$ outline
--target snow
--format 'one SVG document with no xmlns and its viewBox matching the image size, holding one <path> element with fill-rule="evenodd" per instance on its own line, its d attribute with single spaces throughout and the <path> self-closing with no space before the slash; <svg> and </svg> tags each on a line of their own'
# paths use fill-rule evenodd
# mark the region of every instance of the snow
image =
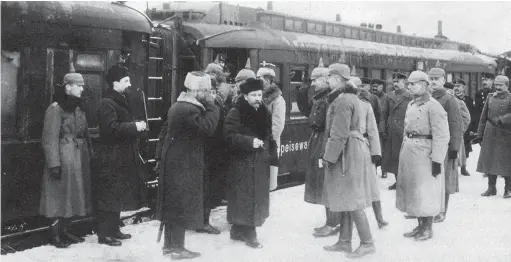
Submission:
<svg viewBox="0 0 511 262">
<path fill-rule="evenodd" d="M 377 251 L 376 253 L 363 258 L 357 261 L 429 262 L 433 261 L 464 262 L 476 261 L 509 262 L 511 253 L 511 200 L 502 199 L 504 180 L 499 178 L 497 184 L 497 196 L 485 198 L 480 195 L 487 187 L 487 180 L 475 171 L 479 149 L 477 145 L 469 158 L 468 169 L 471 173 L 470 177 L 460 176 L 460 192 L 451 197 L 450 208 L 445 222 L 433 225 L 434 236 L 432 240 L 419 242 L 401 236 L 416 226 L 416 220 L 407 220 L 395 207 L 395 191 L 390 191 L 386 188 L 394 182 L 392 174 L 386 179 L 379 178 L 384 217 L 390 224 L 388 228 L 383 230 L 378 229 L 372 209 L 366 209 Z M 242 243 L 230 240 L 225 207 L 216 208 L 212 213 L 211 223 L 222 231 L 222 235 L 209 235 L 188 231 L 185 242 L 188 249 L 201 252 L 202 256 L 192 261 L 234 262 L 271 261 L 349 261 L 343 253 L 331 253 L 323 250 L 323 246 L 335 243 L 338 237 L 316 238 L 312 236 L 313 228 L 325 222 L 323 206 L 307 204 L 303 200 L 304 185 L 271 192 L 271 208 L 270 217 L 262 227 L 257 229 L 260 240 L 264 245 L 263 249 L 253 250 Z M 163 241 L 156 243 L 159 221 L 150 221 L 139 224 L 125 226 L 122 231 L 133 235 L 132 239 L 123 241 L 122 247 L 111 247 L 97 244 L 97 237 L 93 235 L 87 236 L 85 243 L 76 244 L 67 249 L 57 249 L 48 245 L 2 256 L 1 260 L 5 262 L 60 261 L 64 262 L 77 261 L 91 262 L 98 261 L 149 262 L 170 261 L 170 257 L 163 257 L 161 249 Z M 353 247 L 358 246 L 359 238 L 354 230 Z"/>
</svg>

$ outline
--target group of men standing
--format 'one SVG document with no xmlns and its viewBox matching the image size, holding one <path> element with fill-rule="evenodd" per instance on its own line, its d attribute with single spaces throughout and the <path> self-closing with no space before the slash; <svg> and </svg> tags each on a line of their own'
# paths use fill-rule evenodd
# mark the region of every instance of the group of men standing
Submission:
<svg viewBox="0 0 511 262">
<path fill-rule="evenodd" d="M 380 229 L 389 223 L 383 221 L 376 177 L 376 167 L 382 161 L 380 139 L 384 148 L 383 153 L 382 173 L 390 172 L 396 176 L 396 183 L 388 188 L 396 190 L 396 207 L 405 213 L 407 218 L 417 218 L 419 226 L 404 235 L 421 242 L 433 237 L 432 223 L 445 221 L 450 195 L 459 192 L 458 167 L 467 177 L 466 162 L 471 144 L 483 142 L 477 170 L 489 176 L 489 188 L 482 196 L 496 195 L 495 182 L 497 176 L 504 176 L 506 182 L 504 198 L 510 198 L 510 162 L 503 159 L 509 152 L 511 140 L 511 106 L 508 88 L 509 80 L 504 76 L 498 76 L 495 80 L 496 94 L 489 93 L 491 75 L 485 74 L 483 96 L 487 97 L 481 113 L 477 114 L 471 101 L 464 93 L 465 82 L 457 78 L 454 83 L 446 83 L 446 72 L 440 68 L 431 68 L 427 74 L 421 71 L 414 71 L 408 77 L 401 73 L 393 73 L 394 90 L 383 95 L 378 82 L 351 76 L 348 65 L 335 63 L 324 69 L 320 59 L 320 66 L 311 72 L 311 86 L 299 90 L 297 101 L 302 112 L 309 116 L 309 124 L 312 129 L 304 198 L 306 202 L 325 206 L 326 222 L 324 226 L 314 229 L 313 235 L 317 237 L 329 236 L 339 232 L 339 241 L 331 246 L 324 246 L 325 250 L 347 252 L 347 257 L 359 257 L 376 252 L 364 211 L 365 207 L 372 206 Z M 361 242 L 359 247 L 353 252 L 351 245 L 351 233 L 354 220 Z M 371 94 L 369 85 L 374 83 L 376 93 Z M 474 136 L 472 126 L 478 126 L 478 133 Z M 479 123 L 473 124 L 473 116 L 480 119 Z M 479 93 L 475 100 L 481 100 Z M 467 144 L 462 140 L 467 137 Z"/>
<path fill-rule="evenodd" d="M 198 71 L 189 72 L 184 82 L 186 91 L 182 92 L 175 103 L 169 110 L 166 121 L 162 128 L 157 148 L 159 181 L 156 217 L 161 221 L 160 232 L 164 232 L 163 253 L 175 259 L 190 259 L 200 256 L 200 253 L 187 250 L 184 246 L 185 230 L 190 229 L 209 234 L 220 234 L 219 230 L 210 225 L 209 220 L 212 179 L 224 178 L 227 203 L 227 219 L 231 226 L 230 239 L 244 242 L 248 246 L 254 248 L 262 248 L 257 236 L 256 227 L 261 226 L 269 215 L 269 191 L 275 187 L 270 184 L 272 175 L 276 178 L 278 170 L 278 146 L 284 125 L 286 107 L 279 88 L 274 85 L 275 72 L 269 64 L 264 63 L 257 73 L 251 70 L 249 60 L 246 67 L 236 75 L 236 88 L 226 83 L 222 65 L 215 63 L 209 64 L 204 72 Z"/>
</svg>

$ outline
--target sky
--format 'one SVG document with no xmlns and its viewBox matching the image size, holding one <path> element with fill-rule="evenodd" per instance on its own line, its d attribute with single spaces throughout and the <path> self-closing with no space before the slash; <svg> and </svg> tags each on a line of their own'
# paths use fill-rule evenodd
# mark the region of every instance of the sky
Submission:
<svg viewBox="0 0 511 262">
<path fill-rule="evenodd" d="M 472 1 L 452 1 L 448 2 L 432 1 L 423 2 L 407 1 L 273 1 L 273 10 L 293 15 L 335 21 L 335 17 L 339 12 L 343 23 L 358 25 L 363 22 L 383 25 L 383 31 L 396 32 L 397 25 L 401 26 L 402 33 L 426 37 L 434 37 L 437 33 L 437 21 L 442 19 L 443 35 L 451 40 L 471 44 L 483 52 L 496 55 L 511 50 L 511 1 L 492 2 Z M 257 8 L 258 7 L 266 9 L 267 1 L 227 1 L 228 3 Z M 130 1 L 130 5 L 145 10 L 145 1 L 136 2 Z"/>
</svg>

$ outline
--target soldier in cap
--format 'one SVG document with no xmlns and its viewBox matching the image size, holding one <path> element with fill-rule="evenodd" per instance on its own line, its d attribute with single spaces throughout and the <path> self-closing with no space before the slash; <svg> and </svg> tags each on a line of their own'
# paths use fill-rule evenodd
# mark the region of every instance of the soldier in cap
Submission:
<svg viewBox="0 0 511 262">
<path fill-rule="evenodd" d="M 462 129 L 464 134 L 467 130 L 470 124 L 471 120 L 470 112 L 465 104 L 465 102 L 460 99 L 458 99 L 456 95 L 454 90 L 455 86 L 454 84 L 448 82 L 444 84 L 444 88 L 445 88 L 447 93 L 455 97 L 455 101 L 457 102 L 460 109 L 462 120 L 463 125 Z M 465 143 L 463 140 L 463 134 L 462 136 L 462 141 L 460 149 L 458 152 L 458 164 L 460 167 L 461 165 L 462 173 L 464 169 L 466 173 L 466 164 Z"/>
<path fill-rule="evenodd" d="M 464 134 L 463 139 L 465 148 L 465 155 L 461 162 L 462 164 L 461 170 L 461 174 L 465 176 L 470 176 L 469 172 L 466 170 L 466 166 L 463 163 L 463 159 L 467 159 L 469 156 L 469 154 L 472 150 L 471 142 L 470 142 L 477 131 L 476 123 L 478 122 L 478 118 L 476 121 L 474 114 L 474 101 L 471 97 L 466 95 L 465 86 L 465 81 L 461 79 L 455 79 L 454 84 L 454 96 L 464 102 L 469 112 L 471 119 L 470 123 L 467 129 Z"/>
<path fill-rule="evenodd" d="M 72 243 L 84 242 L 83 238 L 72 235 L 67 230 L 74 216 L 88 216 L 92 210 L 90 177 L 91 173 L 90 162 L 94 155 L 87 130 L 88 125 L 85 113 L 81 110 L 82 103 L 81 96 L 84 84 L 84 80 L 81 74 L 75 73 L 69 73 L 64 76 L 63 85 L 55 87 L 54 101 L 47 109 L 45 115 L 41 142 L 46 160 L 44 169 L 41 189 L 40 214 L 54 220 L 51 229 L 52 237 L 50 244 L 60 248 L 66 248 Z"/>
<path fill-rule="evenodd" d="M 435 98 L 443 107 L 447 114 L 449 125 L 450 138 L 448 151 L 444 161 L 445 179 L 445 210 L 436 216 L 434 221 L 435 223 L 444 221 L 448 207 L 449 199 L 449 195 L 459 192 L 458 169 L 458 161 L 457 163 L 458 153 L 462 142 L 463 130 L 463 123 L 460 109 L 458 103 L 455 98 L 447 93 L 444 87 L 445 82 L 445 71 L 440 68 L 436 67 L 430 69 L 428 73 L 430 84 L 430 91 L 433 98 Z"/>
<path fill-rule="evenodd" d="M 360 78 L 354 77 L 356 78 L 352 78 L 352 81 L 355 80 L 355 84 L 359 89 L 360 90 L 359 94 L 359 98 L 370 103 L 372 107 L 374 115 L 376 119 L 377 124 L 379 124 L 381 113 L 381 107 L 380 102 L 378 97 L 370 92 L 371 87 L 370 85 L 372 80 L 369 78 L 364 77 Z"/>
<path fill-rule="evenodd" d="M 235 104 L 237 98 L 243 94 L 240 94 L 240 85 L 246 81 L 246 80 L 251 78 L 255 79 L 256 78 L 256 74 L 255 73 L 251 68 L 250 60 L 248 57 L 245 67 L 239 71 L 235 78 L 235 90 L 234 94 L 233 101 Z"/>
<path fill-rule="evenodd" d="M 386 93 L 384 87 L 385 81 L 378 79 L 372 79 L 371 82 L 371 93 L 377 96 L 380 101 L 380 104 L 383 104 L 383 101 Z"/>
<path fill-rule="evenodd" d="M 313 69 L 310 79 L 312 80 L 311 87 L 314 93 L 311 104 L 299 105 L 305 108 L 309 112 L 309 124 L 313 130 L 309 142 L 309 155 L 307 168 L 305 176 L 305 185 L 304 200 L 309 203 L 316 204 L 322 204 L 323 187 L 324 177 L 324 169 L 321 161 L 323 154 L 323 145 L 325 138 L 325 127 L 326 113 L 328 104 L 327 99 L 330 89 L 327 81 L 328 69 L 324 67 L 321 58 L 318 67 Z M 336 228 L 339 223 L 337 214 L 331 212 L 325 206 L 326 220 L 325 225 L 314 229 L 313 235 L 317 237 L 324 237 L 332 235 L 336 233 Z M 306 96 L 309 91 L 304 89 Z"/>
<path fill-rule="evenodd" d="M 492 93 L 493 91 L 493 85 L 495 77 L 495 75 L 491 73 L 482 73 L 482 90 L 479 90 L 475 95 L 474 106 L 474 120 L 476 121 L 475 125 L 477 129 L 479 125 L 479 120 L 485 103 L 487 100 L 488 95 Z"/>
<path fill-rule="evenodd" d="M 117 239 L 130 239 L 131 235 L 121 233 L 119 228 L 120 212 L 140 209 L 146 200 L 146 193 L 144 164 L 139 151 L 139 138 L 145 135 L 147 124 L 143 121 L 136 121 L 134 114 L 125 97 L 125 91 L 131 86 L 128 68 L 116 65 L 109 69 L 106 78 L 109 87 L 104 93 L 98 111 L 100 138 L 102 142 L 97 151 L 100 170 L 94 172 L 96 176 L 94 189 L 97 202 L 98 243 L 119 247 L 122 243 Z"/>
<path fill-rule="evenodd" d="M 511 95 L 509 91 L 509 80 L 507 76 L 500 75 L 495 78 L 494 84 L 496 93 L 489 95 L 483 109 L 479 123 L 478 132 L 477 137 L 471 142 L 476 143 L 482 143 L 477 168 L 477 172 L 488 174 L 488 189 L 481 196 L 489 196 L 496 195 L 496 184 L 497 176 L 501 176 L 505 178 L 504 198 L 511 198 L 511 161 L 509 161 L 509 155 L 511 155 Z"/>
<path fill-rule="evenodd" d="M 404 124 L 404 138 L 399 160 L 399 174 L 397 178 L 396 205 L 399 210 L 418 219 L 418 226 L 410 232 L 403 235 L 406 237 L 413 238 L 418 241 L 423 241 L 432 238 L 433 234 L 432 227 L 433 217 L 443 210 L 444 176 L 442 166 L 447 152 L 449 140 L 449 129 L 447 115 L 440 103 L 431 97 L 428 91 L 429 79 L 427 74 L 421 71 L 413 71 L 408 78 L 408 88 L 413 98 L 407 109 Z"/>
<path fill-rule="evenodd" d="M 406 76 L 401 73 L 393 73 L 394 90 L 386 94 L 383 101 L 381 116 L 379 127 L 380 136 L 384 144 L 382 168 L 382 175 L 388 172 L 393 173 L 396 177 L 396 181 L 397 181 L 400 152 L 403 139 L 403 133 L 404 121 L 407 107 L 412 98 L 411 94 L 406 88 Z M 396 183 L 395 183 L 389 187 L 389 190 L 396 190 Z"/>
<path fill-rule="evenodd" d="M 205 215 L 204 198 L 208 197 L 203 189 L 206 169 L 205 152 L 206 138 L 214 134 L 219 118 L 219 109 L 215 102 L 215 98 L 211 92 L 211 80 L 209 75 L 199 71 L 187 73 L 184 83 L 187 91 L 180 94 L 175 104 L 169 109 L 166 128 L 167 132 L 163 144 L 161 159 L 162 163 L 159 175 L 159 180 L 156 213 L 156 218 L 161 221 L 164 228 L 164 237 L 163 255 L 169 255 L 174 259 L 197 258 L 201 253 L 189 251 L 184 247 L 185 235 L 185 229 L 204 230 L 205 226 Z"/>
<path fill-rule="evenodd" d="M 243 97 L 239 98 L 236 104 L 229 112 L 226 118 L 224 128 L 224 136 L 231 150 L 227 171 L 230 186 L 228 192 L 227 221 L 231 224 L 230 239 L 244 241 L 249 247 L 258 248 L 262 247 L 257 237 L 256 227 L 262 226 L 269 214 L 269 180 L 270 164 L 278 158 L 276 144 L 272 137 L 271 114 L 262 101 L 263 85 L 262 80 L 249 78 L 239 87 Z"/>
<path fill-rule="evenodd" d="M 282 95 L 282 91 L 275 85 L 273 81 L 276 76 L 273 69 L 274 65 L 263 61 L 263 62 L 257 72 L 257 78 L 261 79 L 264 85 L 263 98 L 263 102 L 269 110 L 272 118 L 272 133 L 274 141 L 277 143 L 277 148 L 280 148 L 280 138 L 285 126 L 286 103 Z M 270 180 L 270 190 L 274 190 L 277 186 L 278 165 L 271 165 Z"/>
<path fill-rule="evenodd" d="M 370 123 L 366 123 L 366 117 L 371 110 L 361 105 L 362 101 L 358 97 L 358 88 L 351 82 L 347 81 L 349 77 L 349 69 L 346 65 L 334 64 L 330 66 L 330 84 L 335 88 L 343 88 L 343 93 L 337 97 L 328 109 L 325 133 L 327 133 L 323 159 L 325 170 L 323 201 L 328 208 L 335 212 L 342 212 L 339 241 L 331 246 L 323 247 L 328 251 L 341 251 L 348 252 L 346 256 L 350 258 L 358 258 L 376 252 L 370 229 L 364 209 L 370 205 L 374 199 L 373 193 L 373 183 L 371 183 L 371 176 L 375 177 L 375 164 L 377 156 L 376 150 L 370 149 L 369 142 L 373 145 L 378 143 L 375 118 L 369 118 Z M 353 252 L 351 247 L 353 223 L 355 223 L 361 242 L 360 246 Z M 370 139 L 374 138 L 373 142 L 368 141 L 369 132 L 371 135 Z M 373 132 L 369 131 L 370 126 L 374 127 Z"/>
<path fill-rule="evenodd" d="M 374 176 L 370 176 L 373 193 L 373 199 L 372 206 L 379 228 L 384 228 L 389 224 L 383 218 L 380 199 L 380 195 L 377 181 L 376 180 L 376 167 L 381 165 L 381 145 L 378 134 L 378 125 L 373 126 L 376 133 L 376 138 L 367 136 L 369 143 L 371 152 L 371 156 L 375 156 L 373 160 L 375 164 Z M 367 130 L 373 130 L 372 122 L 369 118 L 377 119 L 375 115 L 375 106 L 379 108 L 379 102 L 377 97 L 369 93 L 370 79 L 365 77 L 361 79 L 357 77 L 351 77 L 351 82 L 358 87 L 359 91 L 358 98 L 365 103 L 361 103 L 365 112 L 368 103 L 371 109 L 369 113 L 365 113 L 366 117 L 362 118 L 361 125 L 363 126 L 367 126 Z M 370 131 L 363 135 L 369 135 Z M 379 144 L 375 145 L 376 140 Z M 372 104 L 370 101 L 372 96 Z M 372 112 L 372 115 L 368 114 Z"/>
</svg>

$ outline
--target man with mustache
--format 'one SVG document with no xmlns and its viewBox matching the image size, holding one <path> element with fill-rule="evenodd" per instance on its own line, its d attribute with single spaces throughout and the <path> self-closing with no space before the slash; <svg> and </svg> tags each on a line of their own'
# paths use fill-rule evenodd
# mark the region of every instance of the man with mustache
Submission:
<svg viewBox="0 0 511 262">
<path fill-rule="evenodd" d="M 397 72 L 393 74 L 394 89 L 395 90 L 386 94 L 382 106 L 381 119 L 379 125 L 379 130 L 381 139 L 384 145 L 382 168 L 382 173 L 390 172 L 394 174 L 397 179 L 398 174 L 399 158 L 399 154 L 403 138 L 403 130 L 405 115 L 408 104 L 412 99 L 412 97 L 405 87 L 406 85 L 406 75 Z M 393 185 L 389 187 L 389 190 L 396 190 L 396 182 Z"/>
<path fill-rule="evenodd" d="M 465 81 L 461 79 L 456 79 L 454 82 L 454 96 L 464 102 L 469 112 L 471 120 L 469 125 L 463 136 L 465 154 L 461 156 L 461 175 L 470 176 L 470 173 L 466 169 L 466 160 L 469 156 L 469 154 L 472 150 L 471 144 L 470 139 L 471 141 L 471 133 L 477 132 L 477 126 L 475 125 L 478 120 L 474 119 L 474 100 L 469 96 L 465 96 Z"/>
<path fill-rule="evenodd" d="M 478 129 L 478 135 L 471 143 L 482 143 L 477 168 L 477 172 L 488 174 L 488 189 L 481 196 L 491 196 L 496 195 L 496 184 L 497 176 L 502 176 L 505 180 L 504 198 L 511 198 L 511 161 L 509 161 L 509 155 L 511 155 L 511 95 L 509 91 L 509 78 L 505 76 L 500 75 L 495 78 L 495 93 L 489 95 L 482 111 Z"/>
<path fill-rule="evenodd" d="M 384 90 L 384 86 L 385 82 L 383 80 L 377 79 L 372 79 L 371 82 L 371 93 L 377 96 L 380 102 L 380 105 L 382 105 L 385 98 L 386 91 L 390 91 L 388 90 Z"/>
<path fill-rule="evenodd" d="M 475 103 L 474 108 L 475 106 L 474 115 L 474 120 L 477 122 L 475 123 L 476 129 L 479 125 L 479 122 L 481 114 L 488 96 L 492 91 L 493 87 L 493 82 L 495 78 L 495 75 L 490 73 L 483 73 L 482 76 L 482 85 L 483 89 L 479 91 L 475 94 Z"/>
<path fill-rule="evenodd" d="M 458 152 L 462 143 L 463 125 L 459 106 L 455 98 L 447 93 L 444 87 L 445 82 L 445 72 L 443 69 L 435 67 L 430 69 L 428 73 L 430 84 L 429 92 L 442 106 L 447 113 L 449 128 L 450 138 L 448 152 L 445 158 L 443 165 L 445 173 L 445 199 L 445 206 L 443 211 L 434 218 L 434 223 L 443 222 L 445 219 L 450 195 L 459 192 L 459 187 L 457 165 Z"/>
</svg>

